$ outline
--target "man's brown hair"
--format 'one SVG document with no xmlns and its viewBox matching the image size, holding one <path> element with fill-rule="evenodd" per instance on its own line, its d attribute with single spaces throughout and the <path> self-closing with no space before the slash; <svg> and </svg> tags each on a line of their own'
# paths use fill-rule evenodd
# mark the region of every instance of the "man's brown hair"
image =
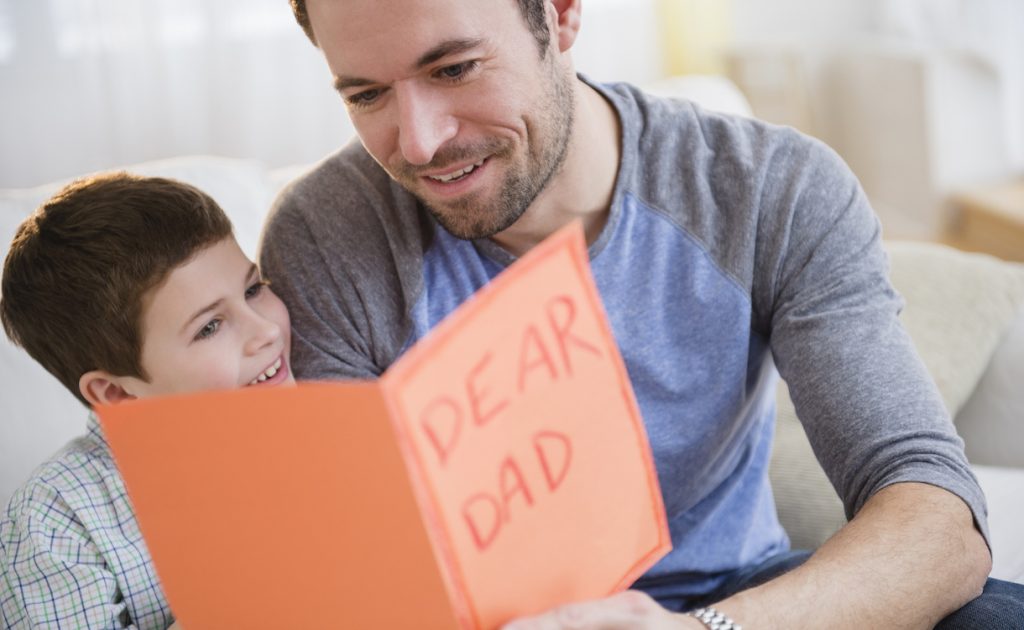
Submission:
<svg viewBox="0 0 1024 630">
<path fill-rule="evenodd" d="M 230 221 L 213 199 L 192 186 L 169 179 L 141 177 L 121 172 L 104 174 L 74 181 L 48 200 L 19 226 L 5 261 L 0 296 L 0 317 L 6 334 L 88 406 L 79 389 L 80 376 L 96 368 L 117 375 L 149 379 L 141 364 L 143 302 L 147 293 L 165 280 L 168 274 L 203 249 L 233 234 Z"/>
<path fill-rule="evenodd" d="M 545 7 L 547 0 L 516 0 L 527 26 L 537 42 L 540 50 L 541 56 L 543 58 L 550 40 L 550 35 L 546 21 Z M 306 6 L 306 0 L 289 0 L 294 15 L 296 20 L 314 46 L 318 46 L 309 17 Z"/>
</svg>

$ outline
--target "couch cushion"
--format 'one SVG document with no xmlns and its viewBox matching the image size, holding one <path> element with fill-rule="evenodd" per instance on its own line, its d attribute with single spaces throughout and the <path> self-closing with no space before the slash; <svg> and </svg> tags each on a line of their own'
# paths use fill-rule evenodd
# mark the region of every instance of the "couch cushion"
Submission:
<svg viewBox="0 0 1024 630">
<path fill-rule="evenodd" d="M 974 466 L 975 473 L 988 501 L 990 532 L 993 557 L 992 577 L 1024 584 L 1024 542 L 1020 535 L 1021 525 L 1024 521 L 1024 504 L 1021 500 L 1021 492 L 1024 487 L 1024 469 L 1004 467 Z"/>
<path fill-rule="evenodd" d="M 907 305 L 901 317 L 923 360 L 937 384 L 951 414 L 955 417 L 976 387 L 1001 339 L 1009 328 L 1024 301 L 1024 266 L 1005 262 L 987 255 L 966 253 L 936 244 L 904 242 L 891 242 L 887 247 L 890 254 L 892 282 L 904 297 Z"/>
<path fill-rule="evenodd" d="M 886 246 L 890 256 L 892 281 L 907 302 L 900 318 L 913 339 L 920 355 L 936 382 L 949 409 L 955 415 L 975 388 L 1001 339 L 1024 304 L 1024 267 L 977 254 L 969 254 L 935 244 L 891 242 Z M 793 410 L 785 384 L 780 384 L 778 399 L 778 423 L 770 474 L 780 519 L 790 536 L 794 547 L 814 549 L 845 523 L 842 504 L 816 460 Z M 1004 438 L 1000 443 L 1024 459 L 1024 440 Z M 1021 362 L 1013 373 L 1020 374 Z M 1000 441 L 998 437 L 990 436 L 990 440 Z"/>
<path fill-rule="evenodd" d="M 1022 306 L 1009 329 L 999 342 L 986 370 L 973 392 L 956 417 L 957 430 L 965 442 L 966 453 L 970 461 L 977 464 L 996 466 L 1008 466 L 1024 469 L 1024 379 L 1024 306 Z"/>
</svg>

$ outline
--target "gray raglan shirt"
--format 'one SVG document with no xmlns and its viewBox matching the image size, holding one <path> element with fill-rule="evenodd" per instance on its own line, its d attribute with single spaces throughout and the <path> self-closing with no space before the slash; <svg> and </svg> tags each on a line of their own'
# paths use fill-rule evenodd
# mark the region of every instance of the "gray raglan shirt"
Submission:
<svg viewBox="0 0 1024 630">
<path fill-rule="evenodd" d="M 919 481 L 949 489 L 969 504 L 980 530 L 987 535 L 985 503 L 943 403 L 896 317 L 902 303 L 888 282 L 879 226 L 855 178 L 831 149 L 790 129 L 705 111 L 690 103 L 652 97 L 628 85 L 594 85 L 617 109 L 622 125 L 622 154 L 608 222 L 589 250 L 593 272 L 633 385 L 651 442 L 675 549 L 647 574 L 677 582 L 680 596 L 704 593 L 719 584 L 722 574 L 787 549 L 788 541 L 777 520 L 767 474 L 773 432 L 776 367 L 786 382 L 817 456 L 852 517 L 872 494 L 894 482 Z M 378 377 L 403 351 L 514 260 L 491 240 L 461 241 L 446 233 L 407 192 L 395 184 L 358 143 L 328 158 L 282 193 L 266 226 L 261 253 L 262 268 L 292 312 L 294 373 L 302 380 Z"/>
</svg>

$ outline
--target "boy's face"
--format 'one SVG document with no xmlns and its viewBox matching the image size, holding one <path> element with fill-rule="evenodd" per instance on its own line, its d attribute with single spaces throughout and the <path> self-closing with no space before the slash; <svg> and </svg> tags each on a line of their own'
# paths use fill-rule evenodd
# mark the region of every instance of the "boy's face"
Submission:
<svg viewBox="0 0 1024 630">
<path fill-rule="evenodd" d="M 164 282 L 148 293 L 144 300 L 141 326 L 142 344 L 141 363 L 149 378 L 148 382 L 137 378 L 122 378 L 120 384 L 127 395 L 140 397 L 252 386 L 261 387 L 295 383 L 289 366 L 290 322 L 286 306 L 263 282 L 256 267 L 243 253 L 232 236 L 200 251 L 186 263 L 172 271 Z"/>
</svg>

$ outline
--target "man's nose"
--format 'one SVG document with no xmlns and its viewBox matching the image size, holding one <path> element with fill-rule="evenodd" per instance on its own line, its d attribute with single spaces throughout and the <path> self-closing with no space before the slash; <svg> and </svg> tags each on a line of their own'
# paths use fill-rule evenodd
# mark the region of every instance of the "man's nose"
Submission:
<svg viewBox="0 0 1024 630">
<path fill-rule="evenodd" d="M 399 146 L 405 160 L 414 165 L 424 165 L 429 163 L 441 146 L 456 135 L 458 130 L 458 120 L 451 114 L 449 101 L 441 91 L 411 83 L 397 88 Z"/>
</svg>

